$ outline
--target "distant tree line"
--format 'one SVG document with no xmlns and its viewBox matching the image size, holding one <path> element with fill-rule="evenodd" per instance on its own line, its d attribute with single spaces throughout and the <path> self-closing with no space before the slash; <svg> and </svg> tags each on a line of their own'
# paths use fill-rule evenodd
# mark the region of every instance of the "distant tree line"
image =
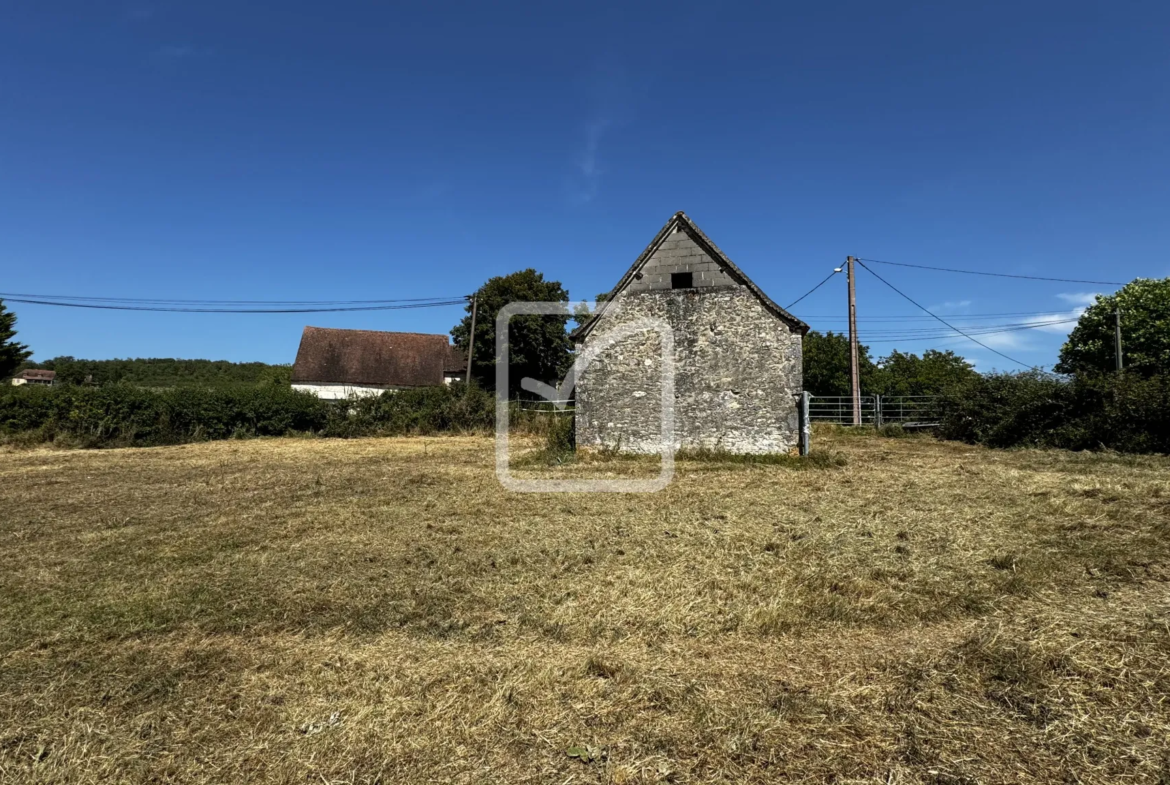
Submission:
<svg viewBox="0 0 1170 785">
<path fill-rule="evenodd" d="M 859 344 L 859 373 L 861 394 L 886 396 L 937 395 L 956 385 L 968 382 L 979 375 L 968 361 L 951 351 L 927 350 L 921 355 L 896 351 L 876 361 L 872 359 L 867 346 Z M 839 333 L 810 331 L 803 340 L 803 389 L 815 396 L 850 396 L 851 390 L 849 341 L 847 336 Z"/>
<path fill-rule="evenodd" d="M 97 385 L 124 384 L 144 387 L 161 388 L 188 386 L 261 385 L 289 385 L 291 377 L 291 366 L 251 362 L 240 363 L 220 360 L 153 358 L 90 360 L 62 356 L 38 363 L 26 361 L 22 367 L 56 371 L 57 384 L 81 385 L 86 384 Z"/>
</svg>

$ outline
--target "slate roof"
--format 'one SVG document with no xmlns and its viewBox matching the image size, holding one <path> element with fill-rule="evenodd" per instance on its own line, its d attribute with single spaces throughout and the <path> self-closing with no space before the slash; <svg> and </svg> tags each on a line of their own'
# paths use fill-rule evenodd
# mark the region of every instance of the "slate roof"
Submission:
<svg viewBox="0 0 1170 785">
<path fill-rule="evenodd" d="M 34 380 L 51 381 L 55 380 L 56 372 L 52 370 L 36 369 L 25 369 L 18 374 L 17 378 L 28 380 Z"/>
<path fill-rule="evenodd" d="M 446 335 L 325 328 L 306 326 L 304 330 L 292 372 L 292 383 L 360 384 L 393 387 L 417 387 L 443 384 L 445 372 L 465 371 L 464 354 L 451 346 Z"/>
<path fill-rule="evenodd" d="M 633 280 L 636 273 L 649 259 L 667 237 L 677 228 L 687 232 L 694 241 L 714 260 L 726 268 L 734 279 L 741 283 L 752 292 L 769 311 L 803 335 L 809 331 L 810 326 L 791 314 L 774 302 L 723 253 L 682 210 L 671 217 L 651 242 L 638 257 L 610 293 L 607 301 L 599 306 L 591 319 L 572 332 L 571 337 L 576 342 L 584 339 L 604 312 L 607 304 Z"/>
</svg>

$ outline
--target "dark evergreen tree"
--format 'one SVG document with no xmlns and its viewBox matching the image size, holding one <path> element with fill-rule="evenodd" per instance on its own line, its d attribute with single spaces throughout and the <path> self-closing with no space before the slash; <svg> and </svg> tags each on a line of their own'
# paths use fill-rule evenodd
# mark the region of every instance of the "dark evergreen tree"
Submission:
<svg viewBox="0 0 1170 785">
<path fill-rule="evenodd" d="M 16 319 L 15 313 L 8 311 L 4 305 L 3 301 L 0 301 L 0 380 L 8 379 L 32 354 L 26 345 L 19 343 L 14 340 L 17 333 L 15 329 Z"/>
</svg>

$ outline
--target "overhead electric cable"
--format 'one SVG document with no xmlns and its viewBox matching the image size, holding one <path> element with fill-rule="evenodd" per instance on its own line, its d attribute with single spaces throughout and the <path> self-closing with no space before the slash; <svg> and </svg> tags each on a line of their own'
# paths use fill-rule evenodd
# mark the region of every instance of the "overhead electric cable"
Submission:
<svg viewBox="0 0 1170 785">
<path fill-rule="evenodd" d="M 1070 310 L 1030 312 L 1008 312 L 998 313 L 954 314 L 949 316 L 954 320 L 981 319 L 1017 316 L 1065 316 L 1072 312 L 1079 310 L 1079 306 Z M 933 317 L 922 315 L 898 315 L 896 316 L 881 316 L 859 317 L 859 321 L 869 322 L 882 321 L 928 320 Z M 835 314 L 829 315 L 798 315 L 803 319 L 815 319 L 845 321 L 846 317 Z"/>
<path fill-rule="evenodd" d="M 837 268 L 811 289 L 795 301 L 786 307 L 786 310 L 790 309 L 798 303 L 813 293 L 822 286 L 836 274 L 841 270 Z"/>
<path fill-rule="evenodd" d="M 5 297 L 8 302 L 64 307 L 109 310 L 157 312 L 204 313 L 261 314 L 317 313 L 324 312 L 378 311 L 461 305 L 466 304 L 466 298 L 445 301 L 366 306 L 315 308 L 257 309 L 212 308 L 139 306 L 55 301 Z"/>
<path fill-rule="evenodd" d="M 939 332 L 929 335 L 883 335 L 877 338 L 867 340 L 866 343 L 887 343 L 911 341 L 938 340 L 944 340 L 952 338 L 965 337 L 969 338 L 973 335 L 985 336 L 1002 334 L 1033 329 L 1039 329 L 1054 325 L 1075 323 L 1077 319 L 1071 319 L 1055 322 L 1048 322 L 1017 326 L 1000 329 L 990 329 L 974 330 L 969 333 Z"/>
<path fill-rule="evenodd" d="M 951 329 L 991 352 L 1023 367 L 1028 368 L 1032 367 L 993 348 L 969 335 L 935 314 L 903 292 L 871 269 L 863 261 L 857 260 L 860 265 L 880 281 L 917 307 Z"/>
<path fill-rule="evenodd" d="M 318 306 L 367 305 L 440 301 L 445 301 L 467 298 L 455 295 L 436 297 L 368 300 L 306 300 L 296 301 L 262 300 L 168 299 L 158 298 L 101 297 L 0 292 L 0 299 L 31 298 L 41 300 L 64 301 L 132 303 L 156 305 L 291 305 Z"/>
<path fill-rule="evenodd" d="M 1060 319 L 1040 319 L 1022 322 L 1014 322 L 994 324 L 964 325 L 965 328 L 974 334 L 990 330 L 999 330 L 1007 328 L 1027 327 L 1039 327 L 1069 323 L 1077 321 L 1078 317 L 1064 315 Z M 883 328 L 866 329 L 866 335 L 891 334 L 938 333 L 942 329 L 937 327 L 895 327 L 887 325 Z"/>
<path fill-rule="evenodd" d="M 939 267 L 864 258 L 858 261 L 937 271 L 974 275 L 1043 281 L 1100 285 L 1121 286 L 1126 284 L 1119 282 L 1114 282 L 1059 278 L 978 271 Z"/>
</svg>

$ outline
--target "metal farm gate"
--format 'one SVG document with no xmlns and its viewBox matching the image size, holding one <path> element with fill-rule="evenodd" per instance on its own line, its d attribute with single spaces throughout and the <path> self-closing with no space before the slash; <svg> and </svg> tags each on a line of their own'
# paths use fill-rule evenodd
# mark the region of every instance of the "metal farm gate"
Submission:
<svg viewBox="0 0 1170 785">
<path fill-rule="evenodd" d="M 860 413 L 862 425 L 877 426 L 894 423 L 910 427 L 921 427 L 937 425 L 939 396 L 888 396 L 870 395 L 861 397 Z M 809 396 L 808 410 L 810 420 L 814 422 L 828 422 L 846 425 L 853 424 L 853 402 L 850 396 Z"/>
</svg>

